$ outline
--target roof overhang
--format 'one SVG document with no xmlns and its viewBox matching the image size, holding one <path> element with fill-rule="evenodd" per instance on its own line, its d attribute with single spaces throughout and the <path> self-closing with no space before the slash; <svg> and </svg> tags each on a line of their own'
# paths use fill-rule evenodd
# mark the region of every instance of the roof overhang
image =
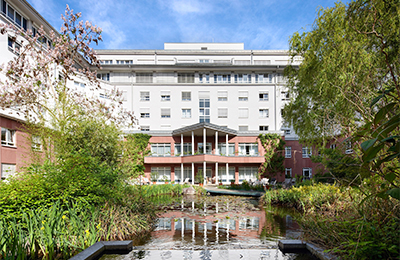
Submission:
<svg viewBox="0 0 400 260">
<path fill-rule="evenodd" d="M 173 131 L 172 132 L 172 136 L 182 135 L 185 136 L 191 136 L 193 131 L 195 136 L 199 136 L 203 135 L 204 128 L 206 131 L 206 136 L 215 136 L 216 132 L 223 135 L 223 134 L 232 136 L 236 136 L 238 131 L 210 123 L 198 123 L 192 125 L 180 128 Z"/>
</svg>

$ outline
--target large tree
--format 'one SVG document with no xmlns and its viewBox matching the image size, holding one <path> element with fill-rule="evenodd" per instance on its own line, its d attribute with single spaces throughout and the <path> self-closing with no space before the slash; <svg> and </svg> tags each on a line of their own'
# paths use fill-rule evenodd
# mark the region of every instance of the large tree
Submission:
<svg viewBox="0 0 400 260">
<path fill-rule="evenodd" d="M 339 135 L 351 135 L 362 125 L 373 120 L 377 107 L 371 107 L 371 101 L 378 92 L 393 87 L 399 88 L 398 81 L 400 66 L 399 36 L 400 28 L 400 5 L 398 0 L 379 1 L 375 0 L 358 0 L 346 6 L 342 3 L 336 3 L 334 8 L 320 9 L 311 30 L 301 33 L 295 33 L 290 40 L 290 54 L 294 60 L 298 56 L 303 57 L 298 69 L 290 66 L 286 69 L 289 90 L 294 98 L 284 109 L 284 119 L 293 126 L 300 138 L 305 141 L 316 141 L 326 140 Z M 379 106 L 384 106 L 387 100 L 381 100 Z"/>
</svg>

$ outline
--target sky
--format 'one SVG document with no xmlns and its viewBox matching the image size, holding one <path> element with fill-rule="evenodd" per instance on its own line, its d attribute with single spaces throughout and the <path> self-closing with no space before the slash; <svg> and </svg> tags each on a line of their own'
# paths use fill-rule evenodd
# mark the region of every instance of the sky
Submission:
<svg viewBox="0 0 400 260">
<path fill-rule="evenodd" d="M 235 42 L 244 43 L 245 50 L 288 50 L 288 41 L 291 35 L 296 32 L 309 31 L 316 17 L 318 8 L 334 7 L 335 0 L 119 0 L 115 1 L 105 0 L 27 0 L 55 29 L 59 30 L 62 23 L 61 16 L 64 12 L 67 4 L 76 12 L 81 12 L 83 21 L 88 20 L 101 27 L 103 40 L 98 46 L 90 46 L 96 49 L 163 49 L 164 42 Z"/>
</svg>

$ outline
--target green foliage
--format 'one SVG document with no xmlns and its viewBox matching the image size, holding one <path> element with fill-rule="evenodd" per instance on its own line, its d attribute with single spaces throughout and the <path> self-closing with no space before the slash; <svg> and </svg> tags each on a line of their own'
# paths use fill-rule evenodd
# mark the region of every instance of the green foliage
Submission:
<svg viewBox="0 0 400 260">
<path fill-rule="evenodd" d="M 274 134 L 269 133 L 265 134 L 260 134 L 258 137 L 265 151 L 265 162 L 260 166 L 259 171 L 260 175 L 266 174 L 267 176 L 274 177 L 279 173 L 281 175 L 284 170 L 284 166 L 283 164 L 284 160 L 284 156 L 282 155 L 284 148 L 285 143 L 282 138 L 279 134 Z"/>
<path fill-rule="evenodd" d="M 146 134 L 139 133 L 135 134 L 130 134 L 126 136 L 124 142 L 122 142 L 122 148 L 123 152 L 120 161 L 120 168 L 122 173 L 126 176 L 132 178 L 137 178 L 139 175 L 144 173 L 144 157 L 150 154 L 150 150 L 148 148 L 149 140 L 151 136 Z"/>
<path fill-rule="evenodd" d="M 195 175 L 195 181 L 198 183 L 202 183 L 204 182 L 204 178 L 202 170 L 198 170 L 198 171 Z"/>
</svg>

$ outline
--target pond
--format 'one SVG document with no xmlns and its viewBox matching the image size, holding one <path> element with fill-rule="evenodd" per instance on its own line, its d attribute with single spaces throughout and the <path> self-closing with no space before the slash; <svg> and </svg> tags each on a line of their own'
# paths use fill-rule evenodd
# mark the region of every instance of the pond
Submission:
<svg viewBox="0 0 400 260">
<path fill-rule="evenodd" d="M 137 249 L 125 256 L 109 255 L 100 259 L 297 259 L 317 259 L 308 254 L 282 254 L 277 247 L 277 240 L 288 238 L 297 239 L 301 234 L 300 228 L 293 218 L 295 212 L 287 209 L 260 205 L 257 199 L 229 196 L 209 196 L 205 197 L 185 197 L 174 201 L 169 198 L 163 198 L 169 202 L 161 205 L 158 223 L 154 231 L 145 239 L 134 241 Z"/>
</svg>

